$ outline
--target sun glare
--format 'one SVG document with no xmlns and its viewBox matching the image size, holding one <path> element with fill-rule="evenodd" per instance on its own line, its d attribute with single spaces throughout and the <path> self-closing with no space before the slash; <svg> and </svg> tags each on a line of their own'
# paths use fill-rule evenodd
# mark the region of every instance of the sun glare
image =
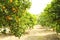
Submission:
<svg viewBox="0 0 60 40">
<path fill-rule="evenodd" d="M 50 0 L 31 0 L 32 4 L 30 10 L 29 8 L 29 12 L 33 14 L 37 14 L 41 13 L 46 6 L 48 6 L 46 5 L 52 1 Z"/>
</svg>

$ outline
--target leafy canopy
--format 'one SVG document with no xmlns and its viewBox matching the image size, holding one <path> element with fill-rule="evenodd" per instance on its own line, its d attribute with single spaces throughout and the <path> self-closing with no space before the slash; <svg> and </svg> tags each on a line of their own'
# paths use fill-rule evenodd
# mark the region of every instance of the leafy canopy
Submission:
<svg viewBox="0 0 60 40">
<path fill-rule="evenodd" d="M 58 32 L 59 34 L 60 30 L 60 1 L 58 0 L 51 0 L 53 1 L 49 4 L 47 6 L 44 10 L 44 12 L 42 12 L 42 13 L 39 17 L 38 21 L 40 25 L 46 26 L 50 27 L 55 28 L 56 32 Z"/>
<path fill-rule="evenodd" d="M 28 27 L 32 27 L 35 23 L 36 20 L 34 19 L 36 19 L 34 15 L 32 15 L 26 11 L 28 10 L 26 9 L 29 9 L 31 5 L 31 2 L 28 0 L 0 0 L 0 29 L 4 28 L 2 29 L 4 30 L 0 32 L 6 34 L 6 30 L 7 32 L 6 28 L 8 28 L 10 30 L 9 33 L 19 37 L 23 34 L 24 34 L 26 28 L 27 30 Z"/>
</svg>

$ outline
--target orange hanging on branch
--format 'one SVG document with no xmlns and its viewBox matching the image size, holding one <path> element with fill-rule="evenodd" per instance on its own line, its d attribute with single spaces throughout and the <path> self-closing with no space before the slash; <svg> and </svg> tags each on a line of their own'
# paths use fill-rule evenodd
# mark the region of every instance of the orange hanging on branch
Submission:
<svg viewBox="0 0 60 40">
<path fill-rule="evenodd" d="M 4 6 L 2 6 L 3 11 L 6 7 Z"/>
<path fill-rule="evenodd" d="M 17 12 L 17 9 L 13 7 L 12 10 L 14 13 Z"/>
<path fill-rule="evenodd" d="M 12 10 L 15 14 L 16 10 L 13 6 Z"/>
<path fill-rule="evenodd" d="M 7 21 L 8 20 L 12 20 L 12 17 L 10 16 L 6 16 Z"/>
<path fill-rule="evenodd" d="M 14 2 L 12 1 L 14 0 L 10 0 L 10 3 Z"/>
</svg>

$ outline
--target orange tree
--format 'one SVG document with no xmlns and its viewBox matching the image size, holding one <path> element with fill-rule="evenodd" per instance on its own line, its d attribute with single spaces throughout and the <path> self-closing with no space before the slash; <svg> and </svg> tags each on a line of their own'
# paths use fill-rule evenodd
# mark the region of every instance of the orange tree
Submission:
<svg viewBox="0 0 60 40">
<path fill-rule="evenodd" d="M 38 21 L 40 25 L 47 26 L 52 28 L 55 29 L 56 32 L 59 33 L 60 33 L 60 0 L 51 0 L 53 1 L 49 4 L 47 6 L 44 10 L 44 12 L 42 12 L 42 13 L 39 17 Z"/>
<path fill-rule="evenodd" d="M 0 0 L 0 29 L 4 29 L 0 32 L 6 34 L 6 28 L 10 29 L 9 30 L 9 33 L 19 37 L 25 32 L 25 30 L 28 26 L 31 27 L 35 24 L 33 20 L 36 20 L 34 16 L 33 18 L 33 15 L 29 14 L 26 10 L 29 8 L 30 8 L 31 3 L 30 2 L 29 0 Z"/>
</svg>

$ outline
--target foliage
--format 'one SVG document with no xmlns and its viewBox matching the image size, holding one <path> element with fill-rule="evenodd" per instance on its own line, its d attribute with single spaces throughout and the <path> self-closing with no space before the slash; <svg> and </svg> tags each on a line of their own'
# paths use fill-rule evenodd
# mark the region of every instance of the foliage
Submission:
<svg viewBox="0 0 60 40">
<path fill-rule="evenodd" d="M 21 33 L 20 35 L 24 34 L 25 30 L 29 28 L 33 28 L 33 27 L 38 22 L 36 21 L 36 16 L 31 14 L 29 12 L 27 12 L 23 14 L 22 17 L 20 17 L 20 19 L 19 19 L 19 27 L 15 27 L 13 26 L 11 30 L 12 31 L 12 33 L 15 32 L 15 35 L 19 36 L 19 33 Z M 17 33 L 17 32 L 19 32 Z M 18 20 L 18 19 L 17 20 Z M 17 29 L 16 28 L 17 28 Z M 16 31 L 15 31 L 16 30 Z"/>
<path fill-rule="evenodd" d="M 0 0 L 0 30 L 3 30 L 1 32 L 5 34 L 6 34 L 6 30 L 7 32 L 6 28 L 10 29 L 9 30 L 9 33 L 19 37 L 23 34 L 24 34 L 26 28 L 28 28 L 28 26 L 31 27 L 35 24 L 34 22 L 36 21 L 35 18 L 36 17 L 27 12 L 27 9 L 29 9 L 31 5 L 31 2 L 28 0 Z"/>
<path fill-rule="evenodd" d="M 38 21 L 40 25 L 46 26 L 50 27 L 55 28 L 56 32 L 60 33 L 60 1 L 58 0 L 51 0 L 53 1 L 49 4 L 47 6 L 44 10 L 44 12 L 42 12 L 42 13 L 39 17 Z"/>
<path fill-rule="evenodd" d="M 28 28 L 33 28 L 33 25 L 35 25 L 38 22 L 36 21 L 37 19 L 36 19 L 36 15 L 31 14 L 29 12 L 27 12 L 20 18 L 20 22 L 21 24 L 20 25 L 22 25 L 22 26 L 25 25 L 26 30 Z M 28 27 L 26 28 L 26 27 Z"/>
</svg>

